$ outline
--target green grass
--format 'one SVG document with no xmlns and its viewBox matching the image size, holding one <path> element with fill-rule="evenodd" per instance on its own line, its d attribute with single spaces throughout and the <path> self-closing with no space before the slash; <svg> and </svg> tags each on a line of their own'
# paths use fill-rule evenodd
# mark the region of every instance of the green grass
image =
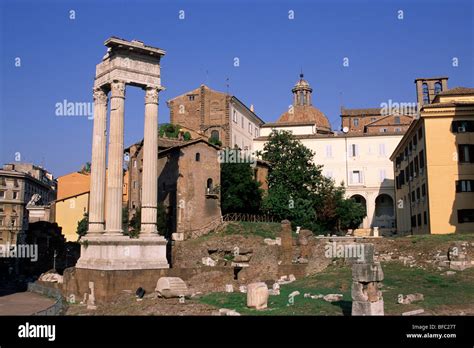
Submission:
<svg viewBox="0 0 474 348">
<path fill-rule="evenodd" d="M 211 293 L 201 298 L 202 302 L 216 307 L 233 309 L 244 315 L 349 315 L 351 310 L 351 270 L 349 266 L 331 266 L 322 273 L 281 286 L 281 295 L 269 297 L 268 309 L 259 311 L 246 308 L 246 294 L 238 293 Z M 474 269 L 469 269 L 451 276 L 447 276 L 431 271 L 405 267 L 397 263 L 384 263 L 383 267 L 385 278 L 382 288 L 385 306 L 385 315 L 399 315 L 403 312 L 421 308 L 428 312 L 434 312 L 451 307 L 459 309 L 464 306 L 474 306 Z M 330 303 L 320 299 L 303 298 L 306 292 L 317 294 L 339 293 L 344 295 L 342 301 Z M 425 300 L 409 305 L 401 305 L 396 302 L 399 294 L 405 295 L 417 292 L 423 293 Z M 295 290 L 299 291 L 300 295 L 296 296 L 293 305 L 289 305 L 288 295 Z"/>
<path fill-rule="evenodd" d="M 225 230 L 218 234 L 225 235 L 231 235 L 236 234 L 246 236 L 251 236 L 249 235 L 258 236 L 264 238 L 271 238 L 273 239 L 279 235 L 281 227 L 280 223 L 251 222 L 250 222 L 239 222 L 235 223 L 231 223 L 227 226 Z"/>
</svg>

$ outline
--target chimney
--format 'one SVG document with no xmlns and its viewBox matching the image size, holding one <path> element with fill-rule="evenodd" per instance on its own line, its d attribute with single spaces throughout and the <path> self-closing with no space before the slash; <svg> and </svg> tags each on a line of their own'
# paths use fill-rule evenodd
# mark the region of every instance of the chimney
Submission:
<svg viewBox="0 0 474 348">
<path fill-rule="evenodd" d="M 254 106 L 252 103 L 250 106 L 250 109 L 253 113 L 254 111 Z"/>
</svg>

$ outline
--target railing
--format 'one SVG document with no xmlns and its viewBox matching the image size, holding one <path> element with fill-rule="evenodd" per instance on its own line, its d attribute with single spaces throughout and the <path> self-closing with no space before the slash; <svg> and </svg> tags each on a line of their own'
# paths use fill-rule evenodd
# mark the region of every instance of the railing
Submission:
<svg viewBox="0 0 474 348">
<path fill-rule="evenodd" d="M 63 298 L 59 289 L 52 288 L 48 287 L 35 283 L 28 283 L 28 291 L 40 294 L 46 296 L 55 298 L 56 300 L 54 304 L 43 310 L 37 311 L 31 315 L 38 316 L 51 316 L 60 315 L 63 311 L 65 307 L 65 303 Z"/>
<path fill-rule="evenodd" d="M 229 222 L 231 221 L 238 222 L 280 222 L 278 219 L 272 216 L 268 215 L 246 214 L 248 213 L 228 213 L 230 214 L 226 214 L 221 218 L 225 222 Z"/>
</svg>

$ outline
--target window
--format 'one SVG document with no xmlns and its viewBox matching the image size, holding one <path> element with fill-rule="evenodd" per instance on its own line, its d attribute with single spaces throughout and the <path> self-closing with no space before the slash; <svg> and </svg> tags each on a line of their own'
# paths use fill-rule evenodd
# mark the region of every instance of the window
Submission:
<svg viewBox="0 0 474 348">
<path fill-rule="evenodd" d="M 244 130 L 244 118 L 242 115 L 241 120 L 241 126 Z"/>
<path fill-rule="evenodd" d="M 251 135 L 252 133 L 252 125 L 249 121 L 248 126 L 248 131 Z"/>
<path fill-rule="evenodd" d="M 193 95 L 189 95 L 188 97 L 189 101 L 194 101 L 195 100 L 195 96 Z"/>
<path fill-rule="evenodd" d="M 456 192 L 473 192 L 474 190 L 474 180 L 457 180 L 456 183 Z"/>
<path fill-rule="evenodd" d="M 459 144 L 458 147 L 459 157 L 459 161 L 462 163 L 474 163 L 474 145 L 465 144 Z"/>
<path fill-rule="evenodd" d="M 425 167 L 424 156 L 424 152 L 422 149 L 419 154 L 419 166 L 420 168 L 424 168 Z"/>
<path fill-rule="evenodd" d="M 210 193 L 213 189 L 213 182 L 212 178 L 208 178 L 207 181 L 207 186 L 206 184 L 207 190 L 207 192 Z"/>
<path fill-rule="evenodd" d="M 211 130 L 211 138 L 215 140 L 219 140 L 219 132 L 217 130 L 213 130 L 212 132 Z"/>
<path fill-rule="evenodd" d="M 3 223 L 3 218 L 0 218 L 0 226 L 1 226 L 5 225 Z"/>
<path fill-rule="evenodd" d="M 354 126 L 357 127 L 359 126 L 359 119 L 358 118 L 354 118 L 353 123 Z"/>
<path fill-rule="evenodd" d="M 416 176 L 419 172 L 419 167 L 418 156 L 416 156 L 414 160 L 414 176 Z"/>
<path fill-rule="evenodd" d="M 421 214 L 418 214 L 417 217 L 417 223 L 418 227 L 421 227 Z"/>
<path fill-rule="evenodd" d="M 3 205 L 0 205 L 0 213 L 3 213 L 4 212 L 4 208 Z"/>
<path fill-rule="evenodd" d="M 429 104 L 429 93 L 428 86 L 425 82 L 422 87 L 423 99 L 423 104 Z"/>
<path fill-rule="evenodd" d="M 330 145 L 326 145 L 326 158 L 332 158 L 332 146 Z"/>
<path fill-rule="evenodd" d="M 422 193 L 422 197 L 425 197 L 426 195 L 426 186 L 424 183 L 421 188 Z"/>
<path fill-rule="evenodd" d="M 133 188 L 136 189 L 137 187 L 137 181 L 133 181 Z"/>
<path fill-rule="evenodd" d="M 258 137 L 259 135 L 259 130 L 256 126 L 255 128 L 255 136 Z"/>
<path fill-rule="evenodd" d="M 415 134 L 415 137 L 413 139 L 413 143 L 412 148 L 415 149 L 417 144 L 417 138 Z"/>
<path fill-rule="evenodd" d="M 421 197 L 420 194 L 420 190 L 419 186 L 416 190 L 416 197 L 418 201 Z"/>
<path fill-rule="evenodd" d="M 401 128 L 397 127 L 396 129 L 395 127 L 395 132 L 401 132 Z"/>
<path fill-rule="evenodd" d="M 435 95 L 439 94 L 442 90 L 442 87 L 440 82 L 436 82 L 434 86 L 434 91 Z"/>
<path fill-rule="evenodd" d="M 421 140 L 423 136 L 423 132 L 422 128 L 419 128 L 418 133 L 418 139 Z"/>
<path fill-rule="evenodd" d="M 470 132 L 468 133 L 474 132 L 474 121 L 460 120 L 462 121 L 453 121 L 452 124 L 451 129 L 453 133 L 461 133 Z"/>
<path fill-rule="evenodd" d="M 424 218 L 424 225 L 427 225 L 428 223 L 427 217 L 427 213 L 426 210 L 423 214 Z"/>
<path fill-rule="evenodd" d="M 387 128 L 380 128 L 379 131 L 381 133 L 386 133 L 387 132 Z"/>
<path fill-rule="evenodd" d="M 411 216 L 411 227 L 416 227 L 416 216 Z"/>
<path fill-rule="evenodd" d="M 358 145 L 356 144 L 351 144 L 350 152 L 350 156 L 353 157 L 359 156 L 358 155 Z"/>
<path fill-rule="evenodd" d="M 137 166 L 137 162 L 135 159 L 133 162 L 133 167 L 136 168 Z"/>
<path fill-rule="evenodd" d="M 355 170 L 357 171 L 352 171 L 352 183 L 357 184 L 363 183 L 362 182 L 362 180 L 361 171 Z"/>
<path fill-rule="evenodd" d="M 394 119 L 394 123 L 396 124 L 400 124 L 400 117 L 399 116 L 395 116 Z"/>
<path fill-rule="evenodd" d="M 415 191 L 412 191 L 411 194 L 411 202 L 415 202 Z"/>
<path fill-rule="evenodd" d="M 5 191 L 0 191 L 0 198 L 5 198 Z"/>
<path fill-rule="evenodd" d="M 199 162 L 200 160 L 200 153 L 196 153 L 195 156 L 195 161 Z"/>
<path fill-rule="evenodd" d="M 15 199 L 13 200 L 18 199 L 18 192 L 14 191 L 13 194 L 13 199 Z"/>
<path fill-rule="evenodd" d="M 386 144 L 382 143 L 380 144 L 379 145 L 379 155 L 381 156 L 385 156 L 386 154 L 385 149 L 385 145 Z"/>
<path fill-rule="evenodd" d="M 474 209 L 461 209 L 459 210 L 458 211 L 458 221 L 459 223 L 463 223 L 474 222 Z"/>
<path fill-rule="evenodd" d="M 236 123 L 237 123 L 237 114 L 236 110 L 233 110 L 233 122 Z"/>
</svg>

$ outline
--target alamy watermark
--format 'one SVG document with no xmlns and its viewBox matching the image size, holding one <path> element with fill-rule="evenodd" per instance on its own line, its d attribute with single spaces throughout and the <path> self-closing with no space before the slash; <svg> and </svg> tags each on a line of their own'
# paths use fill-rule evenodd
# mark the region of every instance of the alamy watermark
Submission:
<svg viewBox="0 0 474 348">
<path fill-rule="evenodd" d="M 218 163 L 246 163 L 253 167 L 257 166 L 257 159 L 254 155 L 254 153 L 247 150 L 231 149 L 223 150 L 218 151 Z"/>
<path fill-rule="evenodd" d="M 55 115 L 63 117 L 86 117 L 90 120 L 94 119 L 93 118 L 93 111 L 94 103 L 90 102 L 72 102 L 65 99 L 63 101 L 55 104 Z"/>
<path fill-rule="evenodd" d="M 325 257 L 330 258 L 356 259 L 361 262 L 365 261 L 364 244 L 355 244 L 339 243 L 333 242 L 325 244 Z"/>
<path fill-rule="evenodd" d="M 36 262 L 38 259 L 38 244 L 12 244 L 8 243 L 6 244 L 0 244 L 0 258 L 29 258 L 32 262 Z"/>
</svg>

